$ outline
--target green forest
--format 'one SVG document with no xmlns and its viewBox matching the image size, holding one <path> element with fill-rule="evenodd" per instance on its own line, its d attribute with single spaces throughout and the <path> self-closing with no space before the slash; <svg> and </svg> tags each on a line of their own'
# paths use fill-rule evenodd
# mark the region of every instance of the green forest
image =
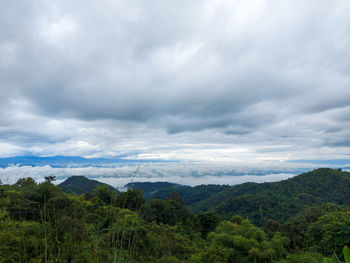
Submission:
<svg viewBox="0 0 350 263">
<path fill-rule="evenodd" d="M 135 188 L 122 193 L 104 184 L 100 184 L 91 192 L 80 193 L 64 192 L 61 187 L 53 184 L 54 177 L 49 176 L 45 178 L 45 182 L 37 183 L 31 177 L 19 179 L 14 185 L 0 185 L 0 262 L 135 262 L 174 263 L 187 262 L 196 263 L 245 262 L 260 263 L 266 262 L 285 263 L 323 263 L 350 262 L 350 173 L 337 169 L 329 169 L 323 168 L 299 175 L 281 182 L 260 184 L 250 183 L 234 186 L 222 186 L 206 185 L 195 187 L 167 187 L 158 191 L 149 198 L 145 198 L 141 189 Z"/>
</svg>

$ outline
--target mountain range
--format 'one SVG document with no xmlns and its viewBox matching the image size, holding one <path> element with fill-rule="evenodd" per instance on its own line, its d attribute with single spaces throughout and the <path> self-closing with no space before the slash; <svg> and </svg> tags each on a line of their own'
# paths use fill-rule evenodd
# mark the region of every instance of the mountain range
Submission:
<svg viewBox="0 0 350 263">
<path fill-rule="evenodd" d="M 224 218 L 229 218 L 236 214 L 250 218 L 256 225 L 263 225 L 270 219 L 283 222 L 292 216 L 297 214 L 304 209 L 309 206 L 321 205 L 327 203 L 333 203 L 339 205 L 350 205 L 350 173 L 339 169 L 320 168 L 294 177 L 283 181 L 268 183 L 246 183 L 232 186 L 226 185 L 201 185 L 193 187 L 165 182 L 136 182 L 128 184 L 124 187 L 133 189 L 138 188 L 142 190 L 146 199 L 164 199 L 169 196 L 172 192 L 177 192 L 183 199 L 186 206 L 195 212 L 206 211 L 211 211 L 215 212 Z M 66 191 L 68 186 L 71 192 L 79 193 L 86 191 L 92 192 L 93 188 L 102 183 L 80 176 L 78 177 L 72 177 L 68 179 L 60 185 Z"/>
<path fill-rule="evenodd" d="M 78 156 L 51 156 L 47 157 L 29 156 L 17 156 L 15 157 L 0 158 L 0 167 L 5 168 L 12 165 L 27 166 L 43 166 L 48 165 L 52 167 L 58 167 L 56 168 L 65 167 L 73 167 L 78 166 L 76 167 L 91 166 L 100 166 L 113 164 L 120 163 L 131 163 L 154 162 L 162 162 L 165 160 L 154 160 L 132 159 L 128 159 L 120 157 L 112 158 L 86 158 Z"/>
</svg>

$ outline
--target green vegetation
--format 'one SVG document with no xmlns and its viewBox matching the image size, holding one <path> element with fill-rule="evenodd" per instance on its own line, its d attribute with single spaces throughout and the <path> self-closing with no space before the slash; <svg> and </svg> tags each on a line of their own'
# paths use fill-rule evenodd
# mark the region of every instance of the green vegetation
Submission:
<svg viewBox="0 0 350 263">
<path fill-rule="evenodd" d="M 249 218 L 256 226 L 263 226 L 271 219 L 282 223 L 286 222 L 289 218 L 296 215 L 302 211 L 308 206 L 317 206 L 329 202 L 340 205 L 350 206 L 350 173 L 339 170 L 325 168 L 321 168 L 294 177 L 284 181 L 269 183 L 246 183 L 234 186 L 217 186 L 213 185 L 205 186 L 200 186 L 184 189 L 177 191 L 184 199 L 185 205 L 195 212 L 211 210 L 215 212 L 224 218 L 227 219 L 236 214 Z M 153 195 L 153 198 L 162 198 L 175 190 L 171 188 L 169 189 L 162 189 Z"/>
<path fill-rule="evenodd" d="M 44 183 L 37 184 L 32 178 L 20 179 L 15 185 L 0 185 L 0 262 L 124 262 L 137 263 L 141 262 L 172 263 L 188 262 L 192 263 L 249 262 L 257 263 L 270 262 L 282 263 L 349 262 L 350 224 L 349 192 L 349 173 L 327 169 L 320 169 L 279 183 L 263 184 L 246 184 L 235 187 L 224 186 L 222 190 L 209 194 L 204 193 L 204 189 L 219 189 L 219 187 L 211 186 L 196 188 L 196 197 L 201 195 L 199 189 L 203 190 L 202 196 L 207 196 L 211 200 L 223 200 L 219 203 L 213 205 L 213 211 L 202 211 L 195 214 L 185 206 L 185 202 L 180 193 L 170 193 L 165 199 L 151 199 L 146 202 L 141 190 L 135 188 L 119 194 L 105 185 L 99 185 L 92 192 L 79 195 L 64 192 L 52 183 L 53 178 L 48 177 Z M 226 198 L 229 193 L 235 193 L 229 203 L 237 210 L 219 210 L 220 207 L 228 207 Z M 288 212 L 293 202 L 296 208 Z M 261 204 L 259 197 L 266 197 Z M 264 222 L 262 226 L 253 221 Z M 272 202 L 267 210 L 268 200 Z M 259 203 L 254 206 L 252 200 Z M 234 203 L 239 201 L 242 207 Z M 247 194 L 244 189 L 250 189 Z M 243 201 L 246 196 L 249 201 Z M 333 180 L 340 180 L 339 184 Z M 222 211 L 220 215 L 215 211 Z"/>
<path fill-rule="evenodd" d="M 226 185 L 198 185 L 200 186 L 182 188 L 176 187 L 178 188 L 172 187 L 162 188 L 155 191 L 151 197 L 152 198 L 159 199 L 163 199 L 173 192 L 177 192 L 182 197 L 184 201 L 187 206 L 193 206 L 201 201 L 206 200 L 207 200 L 211 197 L 215 196 L 222 191 L 230 188 L 230 186 Z"/>
<path fill-rule="evenodd" d="M 72 176 L 65 180 L 65 181 L 58 185 L 62 190 L 63 192 L 75 194 L 91 193 L 98 186 L 107 185 L 110 190 L 115 190 L 112 186 L 105 184 L 95 180 L 89 179 L 83 176 Z"/>
<path fill-rule="evenodd" d="M 191 188 L 188 186 L 166 182 L 133 182 L 125 185 L 126 188 L 134 189 L 137 188 L 143 191 L 143 194 L 146 199 L 149 199 L 154 193 L 158 193 L 161 189 L 167 189 L 167 194 L 160 199 L 166 198 L 171 192 L 178 192 L 184 189 Z M 169 194 L 169 189 L 172 189 Z"/>
</svg>

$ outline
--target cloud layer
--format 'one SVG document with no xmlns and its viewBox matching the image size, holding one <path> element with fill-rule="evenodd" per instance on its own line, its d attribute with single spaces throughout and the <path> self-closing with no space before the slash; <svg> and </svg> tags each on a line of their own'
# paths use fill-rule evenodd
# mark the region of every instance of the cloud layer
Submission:
<svg viewBox="0 0 350 263">
<path fill-rule="evenodd" d="M 235 162 L 299 159 L 347 158 L 350 153 L 350 64 L 350 4 L 347 0 L 275 1 L 212 0 L 204 1 L 63 1 L 24 0 L 3 2 L 0 14 L 0 156 L 7 156 L 31 154 L 37 155 L 126 156 L 133 158 L 157 158 L 187 160 L 215 160 Z"/>
<path fill-rule="evenodd" d="M 138 164 L 128 164 L 120 164 L 96 167 L 97 166 L 77 167 L 70 167 L 54 168 L 50 166 L 11 166 L 4 168 L 0 168 L 0 180 L 5 184 L 13 184 L 19 179 L 25 177 L 31 177 L 38 182 L 44 181 L 44 176 L 56 176 L 56 184 L 60 183 L 70 176 L 77 175 L 83 175 L 109 184 L 119 188 L 130 182 L 153 182 L 164 181 L 193 186 L 203 184 L 227 184 L 232 185 L 247 182 L 269 182 L 287 179 L 309 169 L 300 167 L 296 168 L 288 164 L 283 167 L 270 166 L 260 167 L 256 169 L 248 168 L 244 166 L 235 166 L 224 163 L 160 163 L 143 163 L 138 169 Z"/>
</svg>

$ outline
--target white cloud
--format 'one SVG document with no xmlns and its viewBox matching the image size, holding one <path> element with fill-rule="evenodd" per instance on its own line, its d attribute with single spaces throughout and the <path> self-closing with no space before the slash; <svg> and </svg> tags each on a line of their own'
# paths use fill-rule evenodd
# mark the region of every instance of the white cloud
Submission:
<svg viewBox="0 0 350 263">
<path fill-rule="evenodd" d="M 76 35 L 79 29 L 79 26 L 77 22 L 72 16 L 68 15 L 63 15 L 62 17 L 58 17 L 51 21 L 47 18 L 43 18 L 40 24 L 40 33 L 46 41 L 47 41 L 51 44 L 60 44 L 68 38 L 72 37 Z"/>
<path fill-rule="evenodd" d="M 91 166 L 85 167 L 77 167 L 55 168 L 48 166 L 39 166 L 35 167 L 29 166 L 11 166 L 4 168 L 0 168 L 0 180 L 4 183 L 14 184 L 19 178 L 27 177 L 31 177 L 38 182 L 42 182 L 45 176 L 56 176 L 57 180 L 56 183 L 60 183 L 70 176 L 77 175 L 83 175 L 109 184 L 119 188 L 130 182 L 143 182 L 147 181 L 152 182 L 165 181 L 193 186 L 203 184 L 227 184 L 232 185 L 247 182 L 270 182 L 283 180 L 295 176 L 303 165 L 294 164 L 272 165 L 263 164 L 259 166 L 250 164 L 249 168 L 241 164 L 219 163 L 209 163 L 142 163 L 137 173 L 136 172 L 138 164 L 119 164 L 103 167 L 95 167 Z M 259 167 L 258 170 L 252 169 L 252 166 Z M 286 172 L 279 172 L 282 170 Z"/>
<path fill-rule="evenodd" d="M 297 1 L 175 1 L 144 2 L 140 1 L 35 1 L 10 2 L 0 12 L 0 142 L 3 146 L 0 155 L 5 156 L 21 154 L 103 156 L 123 155 L 133 157 L 210 161 L 252 162 L 259 160 L 283 160 L 309 158 L 343 158 L 349 156 L 349 112 L 350 56 L 348 50 L 350 42 L 350 4 L 347 0 Z"/>
</svg>

